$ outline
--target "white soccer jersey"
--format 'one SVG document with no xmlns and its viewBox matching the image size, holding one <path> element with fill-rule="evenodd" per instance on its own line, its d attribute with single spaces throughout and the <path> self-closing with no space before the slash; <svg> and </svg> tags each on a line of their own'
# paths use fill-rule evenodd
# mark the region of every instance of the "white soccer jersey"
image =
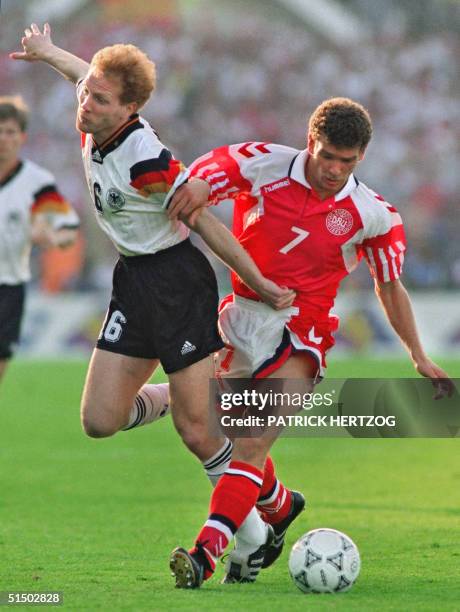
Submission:
<svg viewBox="0 0 460 612">
<path fill-rule="evenodd" d="M 30 267 L 29 262 L 31 246 L 31 233 L 33 220 L 36 215 L 41 214 L 45 215 L 54 229 L 76 229 L 79 224 L 78 217 L 70 205 L 56 189 L 54 176 L 48 171 L 29 160 L 20 161 L 14 171 L 0 183 L 0 284 L 15 285 L 28 281 L 30 277 Z"/>
<path fill-rule="evenodd" d="M 98 147 L 90 134 L 82 134 L 82 153 L 86 177 L 94 204 L 97 219 L 100 226 L 112 241 L 120 253 L 127 256 L 151 254 L 175 245 L 182 241 L 189 235 L 189 230 L 182 222 L 169 220 L 162 206 L 165 197 L 183 167 L 164 146 L 150 125 L 136 114 L 105 142 Z"/>
</svg>

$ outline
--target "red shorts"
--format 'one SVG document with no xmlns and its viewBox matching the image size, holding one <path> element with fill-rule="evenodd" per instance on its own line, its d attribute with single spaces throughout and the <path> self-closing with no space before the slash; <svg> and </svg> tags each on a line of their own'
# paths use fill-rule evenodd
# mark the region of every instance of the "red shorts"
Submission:
<svg viewBox="0 0 460 612">
<path fill-rule="evenodd" d="M 333 315 L 320 322 L 305 314 L 299 315 L 299 308 L 292 307 L 279 311 L 273 310 L 266 304 L 238 296 L 230 295 L 221 302 L 219 310 L 219 330 L 226 347 L 217 354 L 217 376 L 233 378 L 265 378 L 281 367 L 293 353 L 303 351 L 313 358 L 317 369 L 317 375 L 323 378 L 326 368 L 326 353 L 335 343 L 332 333 L 338 326 L 339 318 Z"/>
</svg>

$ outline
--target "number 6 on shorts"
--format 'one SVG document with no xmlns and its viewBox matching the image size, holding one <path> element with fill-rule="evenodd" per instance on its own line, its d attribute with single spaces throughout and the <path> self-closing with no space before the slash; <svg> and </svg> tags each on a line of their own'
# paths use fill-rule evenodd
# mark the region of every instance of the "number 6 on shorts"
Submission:
<svg viewBox="0 0 460 612">
<path fill-rule="evenodd" d="M 117 342 L 120 338 L 122 334 L 123 330 L 122 325 L 126 323 L 126 317 L 119 311 L 117 310 L 113 312 L 104 332 L 104 337 L 106 341 L 111 342 Z"/>
</svg>

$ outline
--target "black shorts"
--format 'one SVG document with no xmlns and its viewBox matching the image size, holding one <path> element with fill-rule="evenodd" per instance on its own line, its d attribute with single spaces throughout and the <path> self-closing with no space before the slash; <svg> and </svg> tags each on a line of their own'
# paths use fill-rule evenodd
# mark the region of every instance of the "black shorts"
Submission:
<svg viewBox="0 0 460 612">
<path fill-rule="evenodd" d="M 217 283 L 213 270 L 204 254 L 187 239 L 179 244 L 151 255 L 127 257 L 121 256 L 114 269 L 112 299 L 97 344 L 97 348 L 129 356 L 150 359 L 159 359 L 166 373 L 173 373 L 201 360 L 224 346 L 217 329 L 218 305 Z"/>
<path fill-rule="evenodd" d="M 19 339 L 24 308 L 25 294 L 25 284 L 17 285 L 0 285 L 0 359 L 8 359 L 12 357 Z"/>
</svg>

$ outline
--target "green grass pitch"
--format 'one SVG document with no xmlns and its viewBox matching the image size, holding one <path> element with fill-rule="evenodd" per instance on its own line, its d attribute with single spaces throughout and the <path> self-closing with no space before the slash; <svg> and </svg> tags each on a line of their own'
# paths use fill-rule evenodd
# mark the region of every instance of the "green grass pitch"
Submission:
<svg viewBox="0 0 460 612">
<path fill-rule="evenodd" d="M 277 564 L 262 573 L 254 585 L 220 585 L 222 570 L 198 591 L 175 590 L 168 566 L 169 552 L 177 545 L 189 546 L 206 515 L 210 487 L 198 463 L 181 445 L 169 417 L 159 423 L 101 441 L 84 438 L 79 425 L 79 402 L 86 363 L 41 363 L 18 361 L 11 365 L 0 391 L 0 591 L 63 591 L 66 610 L 129 610 L 305 610 L 460 610 L 460 443 L 458 439 L 407 440 L 323 439 L 280 439 L 273 450 L 279 476 L 289 485 L 304 492 L 310 505 L 289 531 L 286 549 Z M 334 596 L 303 595 L 291 582 L 287 569 L 288 550 L 301 533 L 322 526 L 337 528 L 347 533 L 357 542 L 362 558 L 362 571 L 357 583 L 349 593 Z M 409 362 L 380 363 L 360 360 L 331 364 L 329 376 L 412 376 Z M 459 377 L 460 363 L 441 362 L 454 376 Z"/>
</svg>

